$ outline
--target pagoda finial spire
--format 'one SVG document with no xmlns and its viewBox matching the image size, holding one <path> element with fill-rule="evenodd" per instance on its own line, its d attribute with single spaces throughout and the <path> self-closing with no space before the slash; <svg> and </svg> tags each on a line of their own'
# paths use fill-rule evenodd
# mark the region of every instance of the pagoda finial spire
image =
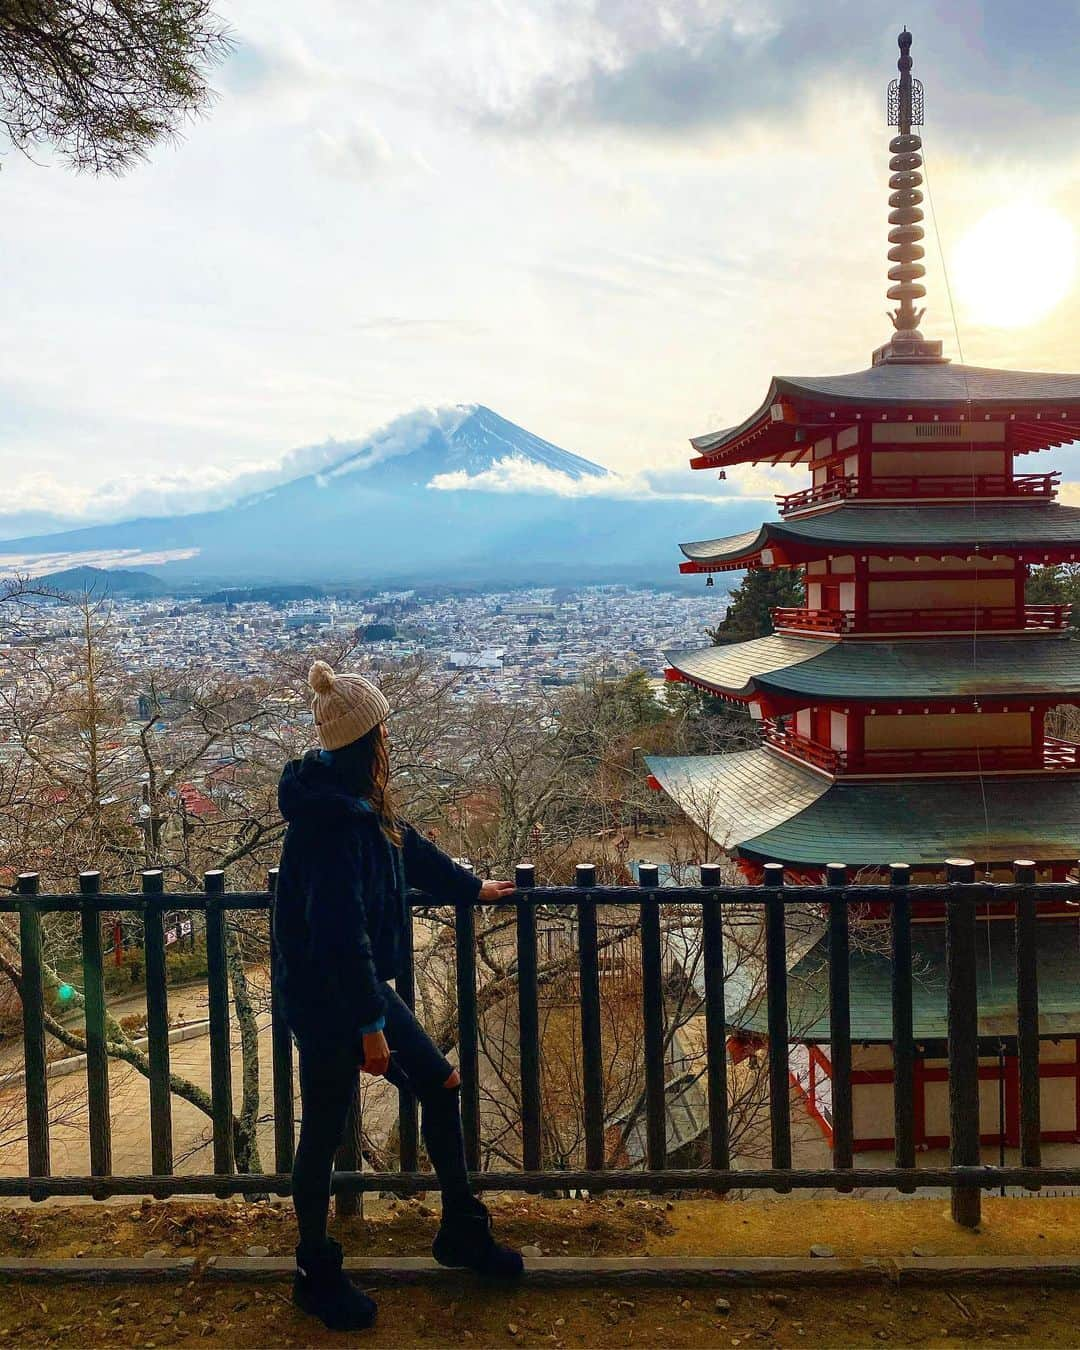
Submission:
<svg viewBox="0 0 1080 1350">
<path fill-rule="evenodd" d="M 874 353 L 874 364 L 889 362 L 943 361 L 941 342 L 924 340 L 918 326 L 925 311 L 914 304 L 927 294 L 921 278 L 925 277 L 922 218 L 922 140 L 911 128 L 922 125 L 924 100 L 922 83 L 911 75 L 913 62 L 910 54 L 912 35 L 905 27 L 897 39 L 900 55 L 897 63 L 899 78 L 892 81 L 888 90 L 888 121 L 899 133 L 890 140 L 890 224 L 888 257 L 890 261 L 888 299 L 898 304 L 890 314 L 895 330 L 892 340 Z"/>
</svg>

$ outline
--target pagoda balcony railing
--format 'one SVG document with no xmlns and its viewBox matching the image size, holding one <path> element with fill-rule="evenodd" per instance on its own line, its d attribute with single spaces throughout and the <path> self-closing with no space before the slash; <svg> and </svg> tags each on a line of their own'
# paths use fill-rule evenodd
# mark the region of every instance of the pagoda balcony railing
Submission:
<svg viewBox="0 0 1080 1350">
<path fill-rule="evenodd" d="M 787 726 L 782 728 L 772 719 L 763 722 L 764 739 L 766 743 L 807 762 L 815 767 L 832 774 L 841 773 L 846 765 L 844 753 L 802 735 Z"/>
<path fill-rule="evenodd" d="M 1080 1166 L 1044 1166 L 1041 1141 L 1038 905 L 1059 906 L 1077 893 L 1072 882 L 1039 880 L 1034 862 L 1016 861 L 1007 885 L 977 878 L 976 861 L 942 858 L 945 883 L 913 885 L 911 865 L 891 865 L 887 884 L 865 885 L 842 863 L 808 873 L 767 862 L 761 885 L 729 884 L 719 864 L 702 865 L 689 885 L 662 886 L 657 865 L 639 865 L 637 886 L 599 886 L 593 864 L 578 864 L 574 885 L 539 889 L 531 864 L 517 867 L 516 888 L 495 907 L 441 902 L 439 897 L 410 891 L 408 902 L 417 924 L 443 924 L 453 940 L 447 944 L 467 1162 L 475 1188 L 490 1191 L 704 1191 L 951 1188 L 954 1221 L 970 1228 L 979 1223 L 981 1188 L 1080 1186 Z M 0 1197 L 49 1197 L 289 1195 L 295 1148 L 295 1054 L 273 970 L 269 974 L 271 1171 L 247 1171 L 236 1153 L 230 935 L 267 933 L 275 877 L 265 891 L 227 892 L 221 871 L 207 874 L 203 893 L 164 893 L 161 871 L 144 873 L 142 894 L 102 892 L 100 873 L 82 873 L 76 894 L 40 894 L 36 874 L 23 874 L 0 908 L 18 936 L 25 1129 L 8 1148 L 26 1158 L 26 1173 L 0 1175 Z M 851 921 L 876 909 L 887 914 L 895 1139 L 893 1166 L 857 1164 L 852 1061 Z M 205 916 L 212 1167 L 188 1170 L 174 1142 L 165 915 L 174 912 Z M 121 1109 L 111 1096 L 104 932 L 119 913 L 139 935 L 146 979 L 149 1169 L 137 1174 L 113 1167 L 112 1126 Z M 790 1088 L 801 1085 L 800 1030 L 789 994 L 787 921 L 810 905 L 826 925 L 831 1157 L 826 1165 L 794 1167 Z M 730 913 L 759 916 L 763 938 L 760 993 L 766 1033 L 756 1038 L 765 1082 L 762 1129 L 770 1147 L 762 1166 L 742 1166 L 729 1115 L 739 1044 L 730 1040 L 733 1016 L 747 996 L 725 980 Z M 920 1165 L 917 1069 L 925 1036 L 916 1037 L 915 1002 L 922 994 L 912 960 L 913 914 L 938 906 L 949 944 L 948 976 L 940 995 L 948 1039 L 929 1043 L 929 1053 L 947 1060 L 951 1158 L 947 1164 Z M 69 944 L 73 925 L 81 958 L 69 974 L 68 997 L 78 996 L 86 1053 L 73 1068 L 84 1076 L 89 1173 L 72 1172 L 67 1149 L 51 1150 L 56 1105 L 48 1042 L 62 985 L 52 962 L 57 929 Z M 565 1107 L 581 1124 L 582 1148 L 569 1167 L 545 1146 L 552 1113 L 565 1108 L 544 1089 L 543 991 L 565 968 L 578 1031 L 559 1050 L 574 1057 L 576 1091 Z M 362 1162 L 355 1142 L 342 1145 L 331 1182 L 334 1193 L 422 1193 L 438 1187 L 432 1172 L 422 1169 L 416 1099 L 399 1088 L 397 1134 L 381 1167 Z M 505 1131 L 506 1111 L 486 1112 L 481 1064 L 492 1051 L 477 942 L 494 907 L 506 947 L 511 1034 L 497 1105 L 513 1100 L 516 1131 Z M 631 933 L 638 947 L 635 1020 L 628 1066 L 638 1103 L 628 1119 L 623 1095 L 615 1099 L 605 1052 L 606 954 Z M 980 1148 L 980 1058 L 998 1055 L 1004 1035 L 1018 1063 L 1017 1166 L 984 1165 Z M 981 1036 L 978 991 L 979 915 L 991 906 L 1009 916 L 1015 980 L 1010 1025 Z M 689 954 L 703 973 L 696 1013 L 705 1024 L 700 1069 L 687 1096 L 686 1074 L 673 1079 L 666 1044 L 679 1011 L 668 1003 L 669 972 Z M 411 1005 L 417 980 L 410 941 L 397 976 L 398 994 Z M 695 1167 L 675 1160 L 688 1150 L 670 1125 L 689 1119 L 697 1125 Z M 556 921 L 568 937 L 552 954 L 537 939 Z M 632 1007 L 620 985 L 619 1008 Z"/>
<path fill-rule="evenodd" d="M 856 477 L 842 477 L 790 494 L 777 494 L 776 499 L 781 515 L 815 506 L 857 496 L 863 500 L 1007 497 L 1053 499 L 1061 477 L 1059 470 L 1040 474 L 998 475 L 922 475 L 881 477 L 870 480 L 860 488 Z"/>
<path fill-rule="evenodd" d="M 983 747 L 932 747 L 864 750 L 855 754 L 833 748 L 769 719 L 762 724 L 765 743 L 833 775 L 856 774 L 879 774 L 886 775 L 1055 770 L 1066 771 L 1080 769 L 1080 745 L 1048 735 L 1041 746 Z"/>
<path fill-rule="evenodd" d="M 1063 769 L 1068 770 L 1080 767 L 1080 745 L 1063 739 L 1047 735 L 1044 741 L 1044 753 L 1043 766 L 1048 769 Z"/>
<path fill-rule="evenodd" d="M 855 495 L 857 488 L 857 480 L 852 477 L 839 477 L 815 486 L 809 487 L 791 494 L 776 494 L 776 499 L 781 515 L 823 503 L 840 500 Z"/>
<path fill-rule="evenodd" d="M 1079 745 L 1047 735 L 1041 746 L 985 747 L 937 747 L 865 750 L 857 756 L 848 756 L 846 762 L 847 771 L 854 774 L 907 774 L 1061 770 L 1066 771 L 1080 768 Z"/>
<path fill-rule="evenodd" d="M 1024 605 L 1020 616 L 1014 607 L 931 609 L 869 610 L 861 618 L 850 610 L 777 607 L 771 611 L 774 628 L 834 634 L 913 632 L 927 634 L 955 632 L 1020 630 L 1061 631 L 1069 625 L 1072 610 L 1070 605 Z"/>
</svg>

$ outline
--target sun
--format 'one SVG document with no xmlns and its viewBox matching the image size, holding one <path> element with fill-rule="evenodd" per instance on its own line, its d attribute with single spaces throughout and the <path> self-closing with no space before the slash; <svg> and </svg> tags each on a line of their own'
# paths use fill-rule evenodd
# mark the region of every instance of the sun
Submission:
<svg viewBox="0 0 1080 1350">
<path fill-rule="evenodd" d="M 1076 275 L 1076 236 L 1071 222 L 1056 209 L 1033 203 L 1020 203 L 991 209 L 967 231 L 955 248 L 952 264 L 952 282 L 957 298 L 974 322 L 996 327 L 1015 328 L 1033 324 L 1054 309 L 1070 292 Z"/>
</svg>

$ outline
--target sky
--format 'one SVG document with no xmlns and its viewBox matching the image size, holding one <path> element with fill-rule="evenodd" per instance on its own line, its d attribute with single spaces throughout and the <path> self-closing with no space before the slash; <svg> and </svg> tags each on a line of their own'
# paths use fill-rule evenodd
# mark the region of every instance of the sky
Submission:
<svg viewBox="0 0 1080 1350">
<path fill-rule="evenodd" d="M 800 0 L 436 0 L 221 0 L 235 49 L 213 78 L 218 97 L 207 114 L 121 179 L 76 176 L 45 153 L 34 164 L 11 151 L 1 159 L 0 513 L 36 528 L 39 519 L 93 520 L 222 504 L 252 481 L 272 481 L 415 408 L 481 402 L 546 439 L 624 474 L 689 480 L 687 437 L 739 421 L 760 403 L 771 375 L 859 370 L 890 333 L 885 296 L 888 141 L 884 102 L 902 20 L 914 31 L 915 74 L 926 84 L 925 147 L 934 218 L 954 291 L 955 321 L 931 228 L 926 333 L 972 364 L 1080 370 L 1080 291 L 1072 278 L 1074 225 L 1080 224 L 1080 108 L 1073 89 L 1080 0 L 1019 2 Z M 1053 224 L 1045 247 L 992 224 L 1003 206 Z M 1040 315 L 1023 314 L 1033 265 L 1051 294 Z M 752 470 L 736 472 L 728 490 L 757 497 L 773 486 Z M 1080 456 L 1068 451 L 1056 460 L 1080 480 Z"/>
</svg>

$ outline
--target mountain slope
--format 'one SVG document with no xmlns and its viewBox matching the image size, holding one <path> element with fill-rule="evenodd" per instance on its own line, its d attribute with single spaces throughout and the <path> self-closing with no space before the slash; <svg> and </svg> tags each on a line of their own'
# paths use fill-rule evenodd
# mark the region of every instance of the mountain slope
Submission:
<svg viewBox="0 0 1080 1350">
<path fill-rule="evenodd" d="M 144 569 L 158 559 L 155 573 L 166 581 L 415 581 L 670 580 L 677 576 L 677 540 L 723 534 L 757 518 L 760 507 L 630 496 L 625 482 L 599 465 L 547 442 L 480 405 L 414 413 L 400 418 L 330 465 L 211 512 L 136 520 L 6 541 L 0 553 L 25 558 L 46 554 L 71 564 L 108 561 Z"/>
</svg>

